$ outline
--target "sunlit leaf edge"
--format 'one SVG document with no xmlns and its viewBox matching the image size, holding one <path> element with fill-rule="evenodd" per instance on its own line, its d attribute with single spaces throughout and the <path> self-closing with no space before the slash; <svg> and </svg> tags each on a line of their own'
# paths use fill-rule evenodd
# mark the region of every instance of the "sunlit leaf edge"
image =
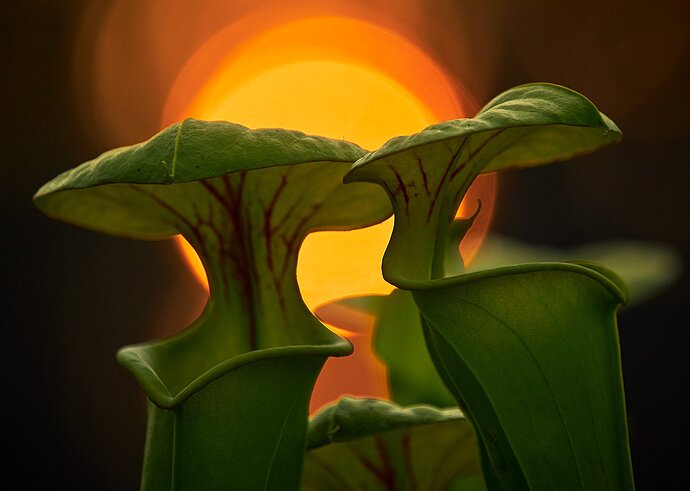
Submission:
<svg viewBox="0 0 690 491">
<path fill-rule="evenodd" d="M 603 286 L 622 304 L 628 303 L 628 293 L 625 284 L 616 273 L 601 265 L 585 261 L 580 262 L 548 262 L 520 264 L 479 271 L 446 278 L 420 281 L 396 278 L 397 284 L 401 289 L 413 291 L 423 291 L 449 288 L 461 284 L 490 278 L 531 273 L 542 271 L 567 271 L 585 275 L 597 281 Z"/>
<path fill-rule="evenodd" d="M 238 124 L 224 121 L 206 121 L 189 118 L 164 129 L 146 141 L 133 145 L 112 149 L 91 160 L 60 174 L 40 188 L 34 196 L 35 200 L 55 192 L 116 183 L 155 184 L 173 184 L 213 178 L 238 171 L 314 162 L 353 162 L 367 152 L 353 143 L 281 128 L 261 129 L 251 129 Z M 197 162 L 178 158 L 178 153 L 206 150 L 206 142 L 226 143 L 224 150 L 242 150 L 226 157 L 210 166 L 200 166 Z M 182 135 L 191 140 L 191 147 L 181 149 L 179 142 Z M 150 152 L 155 153 L 156 158 L 152 160 Z"/>
</svg>

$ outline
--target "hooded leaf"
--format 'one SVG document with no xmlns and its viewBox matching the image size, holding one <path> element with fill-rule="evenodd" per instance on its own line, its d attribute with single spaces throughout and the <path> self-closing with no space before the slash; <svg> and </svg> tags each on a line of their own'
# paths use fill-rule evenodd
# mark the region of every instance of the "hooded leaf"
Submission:
<svg viewBox="0 0 690 491">
<path fill-rule="evenodd" d="M 364 151 L 354 144 L 285 130 L 252 130 L 231 123 L 188 120 L 164 130 L 145 143 L 110 151 L 61 175 L 41 188 L 34 198 L 38 207 L 51 217 L 106 233 L 144 239 L 158 239 L 181 233 L 199 253 L 209 278 L 210 298 L 202 315 L 194 324 L 171 338 L 123 348 L 117 359 L 133 373 L 151 401 L 143 484 L 144 489 L 296 489 L 298 483 L 305 439 L 308 403 L 313 383 L 327 357 L 351 354 L 352 345 L 324 327 L 307 309 L 300 295 L 296 277 L 298 250 L 309 230 L 343 230 L 370 225 L 390 216 L 390 206 L 384 194 L 371 185 L 354 187 L 342 185 L 343 174 Z"/>
<path fill-rule="evenodd" d="M 408 285 L 407 280 L 426 280 L 443 276 L 443 256 L 451 234 L 450 228 L 457 209 L 469 186 L 480 173 L 546 164 L 571 158 L 577 155 L 590 152 L 620 140 L 621 135 L 616 125 L 605 116 L 585 97 L 569 89 L 556 85 L 539 83 L 525 85 L 508 90 L 491 101 L 472 119 L 460 119 L 433 125 L 414 135 L 392 139 L 377 150 L 359 159 L 345 178 L 347 182 L 370 181 L 383 186 L 390 196 L 396 215 L 394 231 L 383 261 L 384 277 L 397 286 Z"/>
<path fill-rule="evenodd" d="M 381 221 L 391 213 L 384 195 L 371 186 L 342 186 L 342 177 L 354 159 L 365 152 L 353 144 L 281 129 L 253 130 L 232 123 L 189 120 L 170 127 L 144 143 L 111 151 L 61 175 L 41 188 L 35 196 L 36 205 L 51 216 L 100 231 L 137 238 L 154 239 L 181 233 L 199 253 L 209 278 L 211 297 L 204 317 L 192 329 L 206 331 L 205 324 L 226 324 L 211 335 L 189 335 L 213 352 L 222 351 L 224 356 L 207 356 L 203 366 L 207 369 L 225 359 L 228 353 L 238 354 L 250 349 L 290 345 L 331 343 L 334 338 L 317 320 L 304 321 L 306 311 L 296 281 L 296 261 L 302 240 L 310 230 L 357 228 Z"/>
</svg>

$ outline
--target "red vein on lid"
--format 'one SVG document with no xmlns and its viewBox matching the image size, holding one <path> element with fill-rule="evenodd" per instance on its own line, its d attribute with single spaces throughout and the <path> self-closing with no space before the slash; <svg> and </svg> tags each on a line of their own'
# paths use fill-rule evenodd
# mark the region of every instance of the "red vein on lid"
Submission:
<svg viewBox="0 0 690 491">
<path fill-rule="evenodd" d="M 384 483 L 389 491 L 396 491 L 395 480 L 395 476 L 385 444 L 381 435 L 376 434 L 373 438 L 378 455 L 383 465 L 383 473 L 385 477 Z"/>
<path fill-rule="evenodd" d="M 377 467 L 375 463 L 373 462 L 357 448 L 355 444 L 347 442 L 343 444 L 355 457 L 360 464 L 386 486 L 387 489 L 390 489 L 389 483 L 389 479 L 383 470 Z"/>
<path fill-rule="evenodd" d="M 226 192 L 225 196 L 209 182 L 204 180 L 199 183 L 218 201 L 227 214 L 234 228 L 235 233 L 243 243 L 244 247 L 235 248 L 239 255 L 235 263 L 239 279 L 242 286 L 239 293 L 241 295 L 246 308 L 248 320 L 248 338 L 250 351 L 258 348 L 257 317 L 253 301 L 254 297 L 254 285 L 250 276 L 257 276 L 253 270 L 254 264 L 247 252 L 251 249 L 251 237 L 243 233 L 242 220 L 239 214 L 241 210 L 240 203 L 236 201 L 233 207 L 232 197 L 238 198 L 239 192 L 235 194 L 227 175 L 222 177 Z"/>
<path fill-rule="evenodd" d="M 421 158 L 417 157 L 416 161 L 417 159 L 418 168 L 422 177 L 423 181 L 424 188 L 428 198 L 429 197 L 431 196 L 431 192 L 429 187 L 428 178 L 428 177 L 425 170 L 424 169 Z"/>
<path fill-rule="evenodd" d="M 429 222 L 433 211 L 435 207 L 440 193 L 446 179 L 450 171 L 456 160 L 461 154 L 465 147 L 469 139 L 470 138 L 465 138 L 461 144 L 456 152 L 454 153 L 447 166 L 442 177 L 441 178 L 432 198 L 428 212 L 427 217 L 427 222 Z"/>
<path fill-rule="evenodd" d="M 420 488 L 418 488 L 417 480 L 415 475 L 413 463 L 412 458 L 410 441 L 411 435 L 411 429 L 408 428 L 403 431 L 402 442 L 404 457 L 405 466 L 407 471 L 407 476 L 409 479 L 410 491 L 416 491 Z"/>
<path fill-rule="evenodd" d="M 395 177 L 398 184 L 398 188 L 401 192 L 403 197 L 404 203 L 404 208 L 406 216 L 409 222 L 410 217 L 409 212 L 409 195 L 408 197 L 406 186 L 400 175 L 392 165 L 388 165 L 395 176 Z"/>
</svg>

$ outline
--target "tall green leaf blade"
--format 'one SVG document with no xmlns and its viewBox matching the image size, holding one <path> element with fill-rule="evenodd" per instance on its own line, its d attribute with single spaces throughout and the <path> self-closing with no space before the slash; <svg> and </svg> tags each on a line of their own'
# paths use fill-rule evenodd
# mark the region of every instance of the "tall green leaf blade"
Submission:
<svg viewBox="0 0 690 491">
<path fill-rule="evenodd" d="M 302 491 L 320 491 L 365 489 L 369 490 L 428 491 L 439 491 L 452 489 L 485 490 L 480 471 L 479 457 L 470 424 L 457 409 L 440 410 L 429 406 L 400 407 L 380 400 L 343 398 L 336 403 L 323 409 L 310 423 L 309 432 L 310 449 L 306 457 Z"/>
<path fill-rule="evenodd" d="M 602 268 L 593 269 L 574 264 L 546 263 L 511 267 L 471 274 L 435 282 L 413 292 L 421 312 L 430 353 L 444 380 L 475 425 L 489 458 L 493 474 L 501 489 L 630 489 L 634 487 L 631 470 L 615 315 L 618 306 L 626 300 L 614 275 Z"/>
</svg>

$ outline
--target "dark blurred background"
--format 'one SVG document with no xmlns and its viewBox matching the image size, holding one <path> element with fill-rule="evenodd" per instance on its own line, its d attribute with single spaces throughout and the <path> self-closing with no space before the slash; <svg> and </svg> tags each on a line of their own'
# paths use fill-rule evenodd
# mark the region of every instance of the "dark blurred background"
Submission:
<svg viewBox="0 0 690 491">
<path fill-rule="evenodd" d="M 168 321 L 181 327 L 194 316 L 202 295 L 170 242 L 146 243 L 103 236 L 54 222 L 40 214 L 30 203 L 36 188 L 60 172 L 117 145 L 143 140 L 158 130 L 159 113 L 138 113 L 144 100 L 158 105 L 164 97 L 135 91 L 150 78 L 147 66 L 164 80 L 166 70 L 143 63 L 148 47 L 127 45 L 122 60 L 132 59 L 132 68 L 115 81 L 134 93 L 128 105 L 136 138 L 126 143 L 94 126 L 95 96 L 86 88 L 93 75 L 89 62 L 90 46 L 84 39 L 84 15 L 105 9 L 108 3 L 91 0 L 33 0 L 5 2 L 2 16 L 2 172 L 2 208 L 4 228 L 3 283 L 5 349 L 4 446 L 9 457 L 5 479 L 23 489 L 137 489 L 145 428 L 143 397 L 135 382 L 114 360 L 118 347 L 149 338 L 142 327 Z M 622 310 L 619 325 L 635 475 L 639 489 L 680 489 L 687 486 L 688 390 L 688 328 L 690 316 L 690 229 L 687 216 L 690 209 L 690 107 L 687 92 L 690 82 L 690 3 L 660 0 L 652 4 L 627 2 L 468 1 L 426 1 L 404 2 L 394 9 L 385 1 L 366 2 L 374 18 L 390 26 L 405 25 L 405 34 L 420 44 L 482 103 L 510 86 L 533 81 L 551 81 L 582 91 L 621 126 L 626 138 L 622 144 L 568 163 L 502 175 L 492 230 L 525 241 L 562 247 L 609 239 L 655 240 L 673 246 L 685 263 L 679 280 L 649 302 Z M 225 14 L 248 12 L 255 2 L 225 2 Z M 319 2 L 321 13 L 338 12 L 344 2 Z M 191 43 L 169 70 L 179 69 L 196 46 Z M 185 25 L 169 25 L 184 42 Z M 128 2 L 135 11 L 147 2 Z M 167 305 L 164 314 L 151 305 Z M 453 63 L 457 56 L 464 60 L 460 68 Z M 193 8 L 186 21 L 194 24 Z M 132 41 L 123 32 L 122 43 Z"/>
</svg>

